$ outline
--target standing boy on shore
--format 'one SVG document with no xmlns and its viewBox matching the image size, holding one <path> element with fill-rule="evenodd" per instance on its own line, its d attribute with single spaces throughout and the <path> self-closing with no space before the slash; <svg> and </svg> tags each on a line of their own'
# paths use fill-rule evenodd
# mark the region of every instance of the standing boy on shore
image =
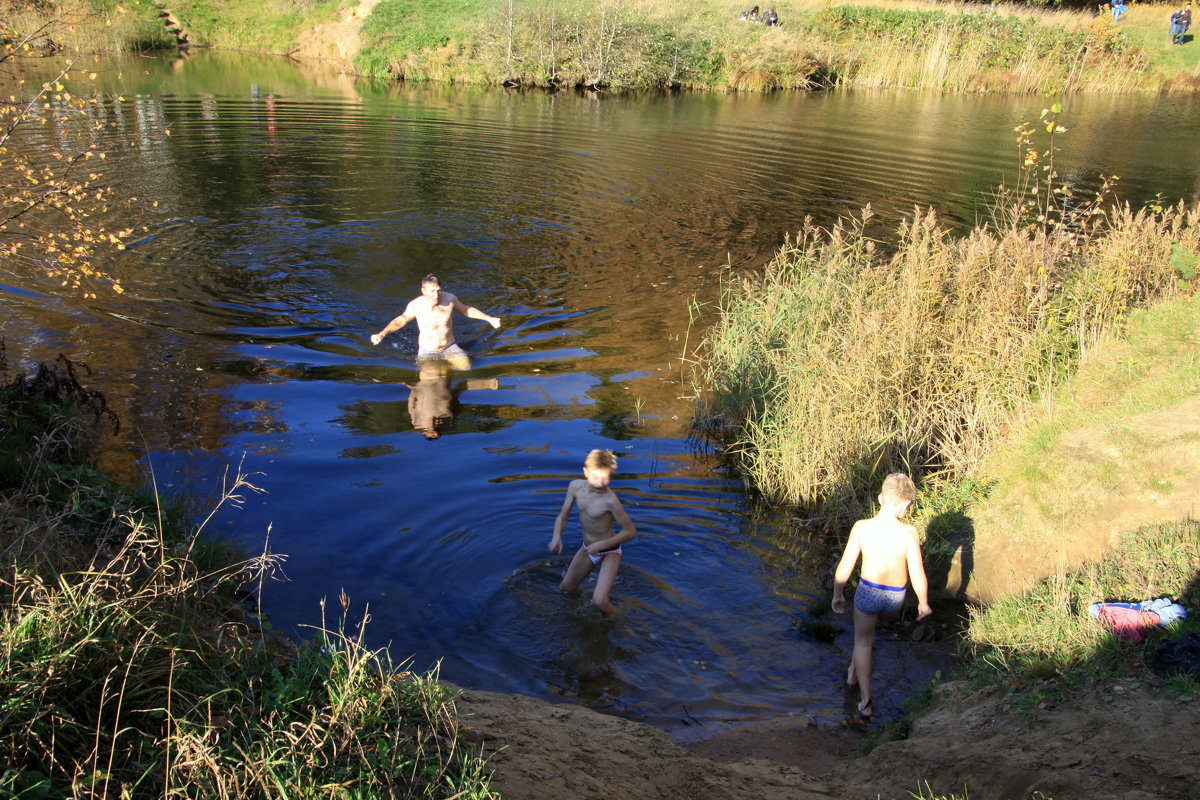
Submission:
<svg viewBox="0 0 1200 800">
<path fill-rule="evenodd" d="M 562 507 L 555 521 L 553 533 L 548 549 L 554 554 L 562 551 L 562 533 L 573 504 L 578 506 L 584 544 L 575 554 L 560 584 L 561 590 L 574 591 L 596 566 L 600 569 L 592 599 L 594 605 L 609 618 L 616 614 L 609 597 L 622 557 L 621 545 L 635 537 L 636 530 L 616 495 L 609 487 L 610 478 L 616 467 L 616 456 L 610 451 L 597 449 L 588 453 L 583 470 L 586 479 L 571 481 Z M 614 533 L 616 525 L 621 529 Z"/>
<path fill-rule="evenodd" d="M 872 715 L 871 673 L 873 668 L 872 653 L 876 626 L 880 613 L 899 613 L 905 598 L 906 584 L 910 582 L 918 600 L 918 620 L 932 614 L 928 601 L 928 587 L 916 527 L 902 521 L 916 496 L 916 488 L 909 476 L 892 472 L 884 481 L 879 497 L 880 509 L 874 518 L 856 521 L 836 571 L 832 605 L 834 613 L 845 613 L 844 590 L 861 553 L 860 581 L 854 596 L 854 617 L 855 639 L 852 660 L 847 673 L 847 684 L 860 686 L 859 712 L 864 718 Z"/>
</svg>

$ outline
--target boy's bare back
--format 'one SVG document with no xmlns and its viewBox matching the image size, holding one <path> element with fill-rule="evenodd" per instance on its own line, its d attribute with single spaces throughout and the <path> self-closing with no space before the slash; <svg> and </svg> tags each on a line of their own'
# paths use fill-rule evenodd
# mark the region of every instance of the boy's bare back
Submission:
<svg viewBox="0 0 1200 800">
<path fill-rule="evenodd" d="M 857 538 L 862 560 L 860 574 L 862 578 L 882 585 L 902 587 L 908 584 L 911 559 L 915 558 L 920 564 L 920 549 L 918 532 L 914 526 L 893 517 L 879 516 L 859 521 L 852 528 L 851 539 Z"/>
</svg>

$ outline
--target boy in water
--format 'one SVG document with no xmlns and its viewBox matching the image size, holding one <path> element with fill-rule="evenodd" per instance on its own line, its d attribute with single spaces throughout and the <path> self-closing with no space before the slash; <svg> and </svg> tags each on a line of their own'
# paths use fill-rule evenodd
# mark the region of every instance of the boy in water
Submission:
<svg viewBox="0 0 1200 800">
<path fill-rule="evenodd" d="M 621 562 L 621 545 L 635 537 L 636 530 L 616 495 L 609 487 L 610 478 L 616 467 L 616 457 L 609 450 L 592 450 L 586 458 L 583 470 L 584 478 L 571 481 L 562 507 L 555 521 L 553 535 L 548 547 L 551 553 L 560 553 L 562 549 L 562 534 L 573 503 L 578 506 L 584 544 L 575 554 L 559 587 L 564 590 L 573 592 L 597 565 L 600 570 L 591 602 L 606 616 L 613 617 L 616 611 L 608 598 Z M 614 524 L 621 528 L 614 535 Z"/>
<path fill-rule="evenodd" d="M 928 588 L 917 531 L 913 525 L 901 521 L 916 497 L 916 487 L 909 477 L 901 473 L 891 473 L 884 481 L 879 498 L 880 510 L 874 518 L 856 521 L 836 571 L 832 605 L 834 613 L 843 613 L 845 608 L 844 590 L 861 553 L 862 563 L 859 583 L 854 596 L 854 616 L 855 638 L 852 660 L 847 673 L 847 684 L 860 686 L 859 712 L 864 718 L 872 715 L 871 673 L 873 644 L 876 624 L 881 613 L 898 613 L 903 605 L 907 582 L 911 583 L 918 600 L 918 620 L 932 614 L 927 595 Z"/>
</svg>

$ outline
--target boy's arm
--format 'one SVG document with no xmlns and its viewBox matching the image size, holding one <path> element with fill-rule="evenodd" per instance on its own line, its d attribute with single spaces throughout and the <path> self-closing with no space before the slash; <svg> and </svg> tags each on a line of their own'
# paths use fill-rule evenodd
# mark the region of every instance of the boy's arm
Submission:
<svg viewBox="0 0 1200 800">
<path fill-rule="evenodd" d="M 841 559 L 836 569 L 832 603 L 832 610 L 836 613 L 843 614 L 845 609 L 844 588 L 849 580 L 860 555 L 861 547 L 859 536 L 858 523 L 856 523 L 852 530 Z"/>
<path fill-rule="evenodd" d="M 571 508 L 575 500 L 575 495 L 577 487 L 577 481 L 572 481 L 568 487 L 567 494 L 561 509 L 555 521 L 552 538 L 548 545 L 549 551 L 553 553 L 561 553 L 562 549 L 562 544 L 561 537 Z"/>
<path fill-rule="evenodd" d="M 914 527 L 911 531 L 912 538 L 907 555 L 909 578 L 913 590 L 917 597 L 919 605 L 918 612 L 918 620 L 930 615 L 932 611 L 928 601 L 928 581 L 924 570 L 918 535 Z"/>
<path fill-rule="evenodd" d="M 615 524 L 620 530 L 608 538 L 592 544 L 587 547 L 588 551 L 593 555 L 612 550 L 633 539 L 636 535 L 636 528 L 614 492 L 608 507 L 613 516 Z"/>
</svg>

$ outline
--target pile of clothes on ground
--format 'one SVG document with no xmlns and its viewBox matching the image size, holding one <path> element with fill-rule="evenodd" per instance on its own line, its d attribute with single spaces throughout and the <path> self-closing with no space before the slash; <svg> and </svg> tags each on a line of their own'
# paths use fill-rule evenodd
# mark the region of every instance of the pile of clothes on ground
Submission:
<svg viewBox="0 0 1200 800">
<path fill-rule="evenodd" d="M 1118 635 L 1135 642 L 1142 642 L 1146 631 L 1161 627 L 1169 627 L 1187 619 L 1187 610 L 1167 597 L 1134 603 L 1114 602 L 1092 604 L 1088 609 L 1089 615 L 1108 626 Z M 1188 673 L 1200 680 L 1200 635 L 1192 633 L 1181 639 L 1169 639 L 1162 642 L 1157 650 L 1153 664 L 1154 669 L 1161 674 L 1167 675 Z"/>
</svg>

